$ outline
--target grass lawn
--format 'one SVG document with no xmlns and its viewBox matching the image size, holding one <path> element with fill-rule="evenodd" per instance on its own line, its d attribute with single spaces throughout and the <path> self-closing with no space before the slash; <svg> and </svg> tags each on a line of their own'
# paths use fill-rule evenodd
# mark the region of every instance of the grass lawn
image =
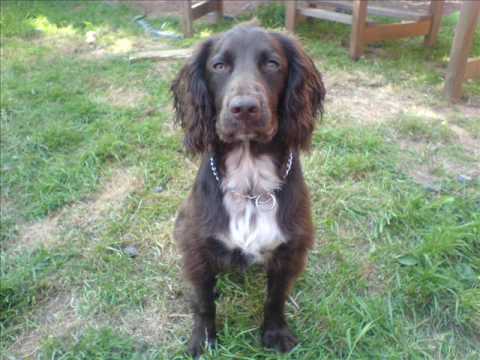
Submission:
<svg viewBox="0 0 480 360">
<path fill-rule="evenodd" d="M 214 26 L 197 22 L 195 38 L 176 42 L 151 41 L 131 20 L 139 10 L 95 1 L 1 1 L 1 210 L 0 359 L 183 359 L 191 323 L 187 300 L 188 289 L 182 279 L 179 258 L 171 235 L 175 212 L 189 191 L 198 163 L 183 152 L 180 131 L 174 127 L 169 85 L 182 63 L 177 61 L 128 63 L 128 54 L 142 49 L 188 47 L 233 25 L 230 21 Z M 369 48 L 364 58 L 354 64 L 348 57 L 348 26 L 317 21 L 299 25 L 298 35 L 324 75 L 327 88 L 326 115 L 315 133 L 313 151 L 302 158 L 313 201 L 317 240 L 307 268 L 293 292 L 287 315 L 301 343 L 290 355 L 281 356 L 261 348 L 259 338 L 265 277 L 253 270 L 240 280 L 234 273 L 221 278 L 218 304 L 219 348 L 204 358 L 208 359 L 480 359 L 480 83 L 471 81 L 465 85 L 465 101 L 452 107 L 440 95 L 457 14 L 445 18 L 436 48 L 424 49 L 421 38 L 378 44 Z M 256 15 L 266 26 L 280 30 L 283 23 L 282 7 L 259 8 Z M 153 25 L 179 31 L 177 18 L 153 19 Z M 474 43 L 474 53 L 480 56 L 480 31 Z"/>
</svg>

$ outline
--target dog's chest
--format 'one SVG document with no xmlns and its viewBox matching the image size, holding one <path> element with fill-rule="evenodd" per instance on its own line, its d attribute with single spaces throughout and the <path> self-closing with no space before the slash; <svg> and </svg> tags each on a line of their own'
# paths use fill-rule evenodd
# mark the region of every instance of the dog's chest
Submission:
<svg viewBox="0 0 480 360">
<path fill-rule="evenodd" d="M 222 189 L 224 193 L 224 205 L 229 217 L 228 232 L 219 237 L 230 249 L 239 248 L 255 262 L 262 263 L 269 254 L 285 240 L 277 219 L 278 206 L 257 206 L 254 197 L 262 194 L 262 200 L 267 200 L 271 205 L 273 202 L 269 194 L 275 196 L 273 192 L 281 187 L 283 181 L 278 177 L 275 165 L 270 157 L 265 155 L 253 158 L 246 146 L 232 152 L 226 159 L 226 175 L 222 181 Z"/>
</svg>

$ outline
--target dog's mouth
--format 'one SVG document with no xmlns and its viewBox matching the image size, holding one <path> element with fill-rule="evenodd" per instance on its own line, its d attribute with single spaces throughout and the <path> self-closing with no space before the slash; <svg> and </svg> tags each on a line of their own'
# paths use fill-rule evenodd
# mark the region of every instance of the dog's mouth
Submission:
<svg viewBox="0 0 480 360">
<path fill-rule="evenodd" d="M 219 137 L 224 143 L 231 143 L 241 141 L 254 141 L 263 143 L 267 143 L 271 141 L 277 132 L 277 128 L 276 121 L 268 120 L 264 126 L 252 127 L 247 126 L 226 120 L 221 120 L 217 122 L 216 130 Z"/>
</svg>

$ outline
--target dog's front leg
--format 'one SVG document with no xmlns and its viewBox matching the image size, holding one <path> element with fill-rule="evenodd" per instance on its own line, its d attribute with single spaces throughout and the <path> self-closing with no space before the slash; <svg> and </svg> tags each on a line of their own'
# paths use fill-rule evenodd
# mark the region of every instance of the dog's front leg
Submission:
<svg viewBox="0 0 480 360">
<path fill-rule="evenodd" d="M 264 322 L 262 328 L 262 342 L 265 347 L 275 349 L 281 352 L 288 352 L 293 349 L 298 342 L 296 338 L 288 327 L 285 316 L 285 305 L 290 291 L 298 275 L 303 269 L 305 262 L 306 252 L 293 252 L 289 254 L 283 251 L 271 263 L 267 268 L 267 297 L 264 309 Z"/>
<path fill-rule="evenodd" d="M 297 340 L 288 327 L 285 317 L 284 309 L 289 290 L 293 284 L 294 280 L 289 274 L 285 274 L 281 272 L 268 271 L 268 283 L 267 298 L 264 310 L 264 321 L 262 329 L 262 342 L 265 347 L 274 349 L 281 352 L 288 352 L 297 344 Z"/>
<path fill-rule="evenodd" d="M 196 359 L 202 354 L 205 345 L 215 347 L 216 338 L 215 315 L 216 315 L 215 300 L 215 274 L 205 274 L 204 278 L 193 284 L 193 297 L 192 301 L 193 317 L 193 326 L 189 349 L 190 354 Z"/>
</svg>

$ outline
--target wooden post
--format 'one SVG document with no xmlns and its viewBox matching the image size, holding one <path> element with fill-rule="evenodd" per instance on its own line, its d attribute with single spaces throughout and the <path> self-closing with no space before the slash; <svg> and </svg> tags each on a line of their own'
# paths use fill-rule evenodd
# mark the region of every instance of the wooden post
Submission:
<svg viewBox="0 0 480 360">
<path fill-rule="evenodd" d="M 462 92 L 462 84 L 465 78 L 468 58 L 473 42 L 474 34 L 480 12 L 480 1 L 465 1 L 462 5 L 459 21 L 455 30 L 455 34 L 450 54 L 450 60 L 447 71 L 446 77 L 445 92 L 448 98 L 452 101 L 457 101 L 461 98 Z"/>
<path fill-rule="evenodd" d="M 476 57 L 478 58 L 474 58 L 468 59 L 466 67 L 465 75 L 464 80 L 471 79 L 479 79 L 480 77 L 480 57 Z"/>
<path fill-rule="evenodd" d="M 212 0 L 215 1 L 216 9 L 214 13 L 213 20 L 216 23 L 222 20 L 224 15 L 223 2 L 223 0 Z"/>
<path fill-rule="evenodd" d="M 182 3 L 182 25 L 185 38 L 186 37 L 192 37 L 193 35 L 193 21 L 191 3 L 193 2 L 190 0 L 183 0 Z"/>
<path fill-rule="evenodd" d="M 444 0 L 431 0 L 430 7 L 430 12 L 431 26 L 429 32 L 424 39 L 424 46 L 432 46 L 435 44 L 440 27 L 442 19 L 443 12 L 444 6 Z"/>
<path fill-rule="evenodd" d="M 290 0 L 286 1 L 286 27 L 288 31 L 294 32 L 295 27 L 296 23 L 296 18 L 297 14 L 296 13 L 297 11 L 296 6 L 297 8 L 296 0 Z"/>
<path fill-rule="evenodd" d="M 363 53 L 364 47 L 364 35 L 367 24 L 366 20 L 367 16 L 367 10 L 368 0 L 354 0 L 353 5 L 352 21 L 352 25 L 350 41 L 350 55 L 353 60 L 358 60 Z"/>
</svg>

